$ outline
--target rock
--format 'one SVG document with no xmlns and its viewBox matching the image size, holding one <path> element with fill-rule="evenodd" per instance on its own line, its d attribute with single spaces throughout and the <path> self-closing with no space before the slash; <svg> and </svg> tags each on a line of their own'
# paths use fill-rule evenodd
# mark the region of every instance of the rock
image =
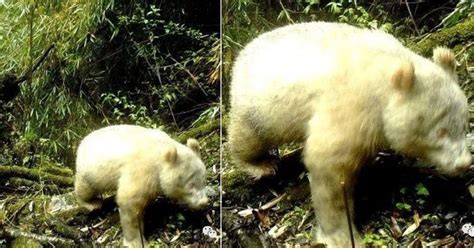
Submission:
<svg viewBox="0 0 474 248">
<path fill-rule="evenodd" d="M 469 148 L 472 154 L 474 151 L 474 133 L 468 133 L 466 137 L 466 140 Z"/>
</svg>

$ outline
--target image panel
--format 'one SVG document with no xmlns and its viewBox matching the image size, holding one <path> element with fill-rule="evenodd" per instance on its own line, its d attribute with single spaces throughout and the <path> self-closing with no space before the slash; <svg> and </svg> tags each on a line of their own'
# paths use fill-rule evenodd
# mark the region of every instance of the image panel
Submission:
<svg viewBox="0 0 474 248">
<path fill-rule="evenodd" d="M 0 247 L 219 247 L 220 235 L 219 159 L 220 153 L 220 1 L 113 1 L 105 0 L 83 1 L 53 1 L 5 0 L 0 3 Z"/>
<path fill-rule="evenodd" d="M 224 247 L 354 247 L 473 246 L 473 216 L 471 209 L 474 205 L 472 190 L 473 115 L 472 46 L 472 6 L 459 1 L 448 3 L 397 1 L 231 1 L 223 0 L 223 169 L 222 176 L 223 200 L 222 223 L 225 236 Z"/>
</svg>

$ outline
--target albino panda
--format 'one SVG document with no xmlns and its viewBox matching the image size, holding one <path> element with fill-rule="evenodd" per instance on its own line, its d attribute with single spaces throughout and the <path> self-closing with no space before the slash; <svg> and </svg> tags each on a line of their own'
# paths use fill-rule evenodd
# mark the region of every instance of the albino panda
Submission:
<svg viewBox="0 0 474 248">
<path fill-rule="evenodd" d="M 146 206 L 159 195 L 164 195 L 179 201 L 194 209 L 204 208 L 208 202 L 205 190 L 206 169 L 200 158 L 199 145 L 195 139 L 189 139 L 186 145 L 182 145 L 171 138 L 165 133 L 159 130 L 129 125 L 119 125 L 106 127 L 93 132 L 84 138 L 80 144 L 77 153 L 76 167 L 75 190 L 76 197 L 81 204 L 91 210 L 101 206 L 100 196 L 102 192 L 117 191 L 116 200 L 120 210 L 120 216 L 124 239 L 123 244 L 128 247 L 142 247 L 142 241 L 146 243 L 143 234 L 143 216 Z"/>
<path fill-rule="evenodd" d="M 465 140 L 468 124 L 468 108 L 467 99 L 457 83 L 454 54 L 446 48 L 435 48 L 432 60 L 420 56 L 406 48 L 392 36 L 381 31 L 361 29 L 345 24 L 313 22 L 287 26 L 262 34 L 247 45 L 240 53 L 234 65 L 230 91 L 231 99 L 230 121 L 228 130 L 231 153 L 238 164 L 256 178 L 275 173 L 277 158 L 269 153 L 271 149 L 285 143 L 294 142 L 304 143 L 303 160 L 310 174 L 313 203 L 317 218 L 317 239 L 331 247 L 351 247 L 350 236 L 345 211 L 341 181 L 348 187 L 350 211 L 353 211 L 352 190 L 356 175 L 365 162 L 380 150 L 390 148 L 406 155 L 422 158 L 435 164 L 440 171 L 450 175 L 460 175 L 470 167 L 472 159 Z M 360 235 L 355 232 L 356 246 L 362 246 Z"/>
</svg>

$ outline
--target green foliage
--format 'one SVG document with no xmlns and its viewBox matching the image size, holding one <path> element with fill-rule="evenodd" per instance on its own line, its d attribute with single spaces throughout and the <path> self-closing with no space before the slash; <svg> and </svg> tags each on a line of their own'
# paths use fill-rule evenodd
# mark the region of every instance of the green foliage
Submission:
<svg viewBox="0 0 474 248">
<path fill-rule="evenodd" d="M 369 246 L 372 247 L 381 247 L 385 246 L 390 243 L 390 237 L 386 235 L 370 233 L 364 235 L 363 240 L 364 244 Z"/>
<path fill-rule="evenodd" d="M 72 98 L 69 88 L 71 83 L 70 76 L 75 74 L 84 62 L 86 63 L 90 55 L 86 48 L 89 32 L 98 22 L 105 20 L 104 12 L 112 7 L 114 1 L 43 1 L 35 2 L 24 0 L 22 1 L 6 1 L 0 8 L 0 67 L 3 73 L 22 74 L 29 70 L 34 60 L 40 56 L 52 43 L 56 46 L 53 52 L 33 75 L 31 80 L 24 82 L 21 86 L 21 93 L 13 103 L 13 116 L 10 120 L 13 128 L 13 136 L 17 138 L 16 151 L 22 156 L 28 152 L 57 154 L 73 148 L 73 140 L 77 139 L 78 135 L 86 130 L 87 122 L 90 118 L 88 104 L 80 98 Z"/>
<path fill-rule="evenodd" d="M 426 202 L 427 197 L 430 195 L 429 191 L 422 183 L 418 183 L 417 185 L 412 188 L 408 188 L 404 187 L 400 189 L 400 193 L 402 197 L 402 202 L 397 202 L 395 206 L 398 210 L 409 212 L 413 210 L 413 208 L 418 208 L 423 206 Z"/>
<path fill-rule="evenodd" d="M 18 1 L 6 1 L 0 7 L 0 68 L 2 68 L 2 73 L 13 71 L 22 71 L 27 70 L 31 59 L 35 58 L 40 55 L 43 50 L 51 44 L 55 42 L 57 55 L 66 59 L 64 66 L 71 66 L 63 69 L 70 70 L 77 69 L 80 63 L 81 50 L 85 46 L 77 46 L 76 43 L 86 43 L 88 36 L 91 27 L 105 19 L 104 12 L 113 7 L 113 0 L 98 0 L 94 1 L 74 0 L 65 1 L 49 0 L 36 1 L 22 0 Z M 33 47 L 29 47 L 30 34 L 32 34 Z"/>
<path fill-rule="evenodd" d="M 214 104 L 216 105 L 210 107 L 201 113 L 199 117 L 190 125 L 193 127 L 195 127 L 203 125 L 207 123 L 211 120 L 216 119 L 220 116 L 219 115 L 220 108 L 218 104 Z"/>
<path fill-rule="evenodd" d="M 451 27 L 458 23 L 461 20 L 472 14 L 474 11 L 474 0 L 460 0 L 456 6 L 456 8 L 447 16 L 442 20 L 442 24 L 446 27 Z"/>
<path fill-rule="evenodd" d="M 119 123 L 137 124 L 149 127 L 167 126 L 169 130 L 179 130 L 192 124 L 197 125 L 215 116 L 215 105 L 218 100 L 219 58 L 219 41 L 214 33 L 203 33 L 195 28 L 163 17 L 162 10 L 155 6 L 142 2 L 130 3 L 101 0 L 87 1 L 81 0 L 56 1 L 52 0 L 34 1 L 6 1 L 0 8 L 0 67 L 3 74 L 24 75 L 49 46 L 54 44 L 54 48 L 34 73 L 31 78 L 20 85 L 21 93 L 9 104 L 11 115 L 2 114 L 1 119 L 7 119 L 15 157 L 19 157 L 17 164 L 31 165 L 47 157 L 72 165 L 75 149 L 79 140 L 87 133 L 101 126 Z"/>
<path fill-rule="evenodd" d="M 127 96 L 123 95 L 120 90 L 116 95 L 112 93 L 103 93 L 101 96 L 102 102 L 102 106 L 107 109 L 110 109 L 112 113 L 112 118 L 115 123 L 134 123 L 134 124 L 150 128 L 158 128 L 158 126 L 147 113 L 151 112 L 144 106 L 138 106 L 128 100 Z M 105 124 L 110 124 L 109 119 L 104 119 Z"/>
<path fill-rule="evenodd" d="M 107 77 L 105 85 L 90 85 L 88 90 L 92 92 L 105 90 L 117 95 L 120 89 L 120 94 L 138 106 L 146 106 L 146 113 L 156 121 L 157 117 L 167 123 L 174 123 L 174 128 L 181 128 L 189 125 L 190 121 L 215 102 L 218 97 L 218 85 L 219 42 L 215 34 L 204 34 L 200 31 L 182 24 L 161 19 L 161 10 L 152 5 L 137 4 L 131 15 L 117 11 L 116 16 L 118 20 L 114 39 L 109 47 L 117 51 L 112 53 L 108 50 L 98 51 L 106 56 L 113 56 L 115 59 L 108 60 L 96 71 L 106 73 L 113 76 Z M 111 34 L 105 34 L 104 38 Z"/>
<path fill-rule="evenodd" d="M 416 185 L 415 189 L 418 196 L 423 197 L 429 196 L 429 192 L 427 188 L 421 183 L 420 183 Z"/>
<path fill-rule="evenodd" d="M 353 8 L 351 7 L 344 9 L 338 17 L 339 22 L 349 23 L 361 27 L 377 29 L 381 29 L 387 32 L 393 32 L 393 25 L 385 18 L 375 18 L 367 11 L 361 6 L 358 6 Z M 383 11 L 379 9 L 379 11 L 382 15 Z"/>
<path fill-rule="evenodd" d="M 411 211 L 412 207 L 410 204 L 406 203 L 398 202 L 400 203 L 396 203 L 396 207 L 400 210 L 407 211 Z"/>
</svg>

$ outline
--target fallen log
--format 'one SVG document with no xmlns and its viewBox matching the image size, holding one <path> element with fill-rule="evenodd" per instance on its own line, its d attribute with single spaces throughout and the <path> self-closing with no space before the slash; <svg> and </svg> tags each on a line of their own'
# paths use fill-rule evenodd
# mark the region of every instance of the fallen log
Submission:
<svg viewBox="0 0 474 248">
<path fill-rule="evenodd" d="M 425 56 L 431 56 L 432 49 L 437 46 L 446 46 L 452 48 L 458 45 L 467 43 L 474 39 L 474 16 L 471 16 L 460 22 L 454 26 L 448 28 L 444 28 L 439 31 L 435 33 L 430 33 L 417 43 L 409 43 L 408 46 L 417 52 Z"/>
<path fill-rule="evenodd" d="M 27 190 L 32 189 L 36 191 L 45 190 L 45 191 L 51 193 L 49 194 L 63 193 L 68 190 L 61 188 L 55 185 L 47 184 L 41 184 L 37 182 L 27 179 L 16 177 L 12 177 L 7 180 L 5 185 L 14 187 L 16 189 L 15 190 L 20 188 L 23 187 L 27 187 Z"/>
<path fill-rule="evenodd" d="M 181 133 L 181 134 L 176 137 L 177 142 L 185 143 L 188 138 L 196 138 L 204 136 L 214 131 L 219 130 L 220 126 L 220 120 L 218 119 L 214 119 L 205 124 L 200 126 Z"/>
<path fill-rule="evenodd" d="M 49 227 L 50 225 L 51 229 L 60 235 L 64 237 L 70 238 L 76 241 L 80 241 L 86 235 L 76 228 L 68 225 L 59 219 L 54 217 L 50 215 L 45 218 L 44 217 L 44 221 Z"/>
<path fill-rule="evenodd" d="M 49 245 L 53 244 L 58 246 L 59 247 L 75 247 L 75 244 L 73 240 L 57 237 L 44 235 L 23 231 L 19 229 L 8 227 L 3 227 L 5 228 L 0 228 L 0 237 L 11 238 L 17 238 L 22 237 L 35 240 L 45 245 Z"/>
<path fill-rule="evenodd" d="M 55 175 L 68 177 L 72 177 L 74 174 L 73 170 L 67 167 L 52 165 L 45 165 L 47 166 L 42 166 L 42 168 L 41 170 L 47 173 Z"/>
<path fill-rule="evenodd" d="M 73 186 L 73 182 L 74 182 L 72 177 L 68 177 L 53 175 L 40 170 L 34 168 L 32 169 L 27 168 L 18 166 L 0 166 L 0 178 L 4 178 L 17 177 L 38 181 L 42 180 L 51 182 L 60 186 Z"/>
</svg>

